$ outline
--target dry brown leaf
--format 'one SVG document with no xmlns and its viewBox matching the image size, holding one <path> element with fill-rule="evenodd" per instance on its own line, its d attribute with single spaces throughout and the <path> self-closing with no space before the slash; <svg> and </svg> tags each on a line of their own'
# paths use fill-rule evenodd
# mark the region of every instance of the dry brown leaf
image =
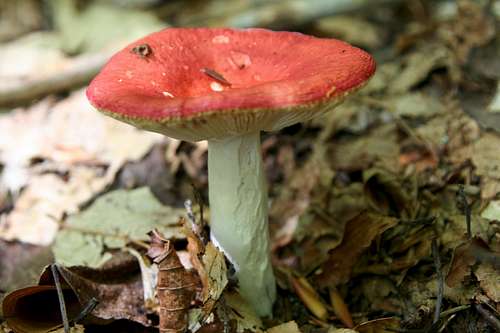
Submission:
<svg viewBox="0 0 500 333">
<path fill-rule="evenodd" d="M 228 283 L 227 276 L 227 269 L 224 255 L 214 244 L 210 242 L 205 246 L 201 241 L 191 230 L 185 229 L 186 236 L 188 241 L 188 249 L 193 267 L 195 268 L 200 279 L 202 285 L 201 300 L 203 304 L 203 315 L 206 317 L 211 313 L 216 303 L 219 299 Z"/>
<path fill-rule="evenodd" d="M 362 213 L 347 223 L 342 242 L 339 246 L 331 251 L 329 259 L 322 265 L 322 272 L 317 278 L 321 287 L 335 286 L 347 282 L 350 277 L 352 269 L 361 253 L 371 244 L 374 239 L 388 229 L 391 228 L 397 224 L 397 219 L 371 213 Z"/>
<path fill-rule="evenodd" d="M 457 285 L 463 280 L 466 275 L 470 274 L 472 266 L 479 262 L 481 264 L 474 272 L 479 281 L 483 281 L 484 287 L 489 290 L 490 289 L 498 284 L 498 278 L 496 282 L 493 281 L 499 276 L 494 276 L 492 281 L 490 272 L 496 268 L 493 267 L 500 267 L 500 254 L 491 251 L 487 243 L 480 238 L 476 237 L 458 246 L 454 251 L 453 257 L 446 279 L 447 286 L 453 287 Z M 493 298 L 498 298 L 498 294 L 492 294 Z"/>
<path fill-rule="evenodd" d="M 217 307 L 217 311 L 218 317 L 223 319 L 228 322 L 236 322 L 236 332 L 239 333 L 258 332 L 259 333 L 263 332 L 262 323 L 260 319 L 249 305 L 241 296 L 239 293 L 232 291 L 228 291 L 224 293 L 221 305 Z"/>
<path fill-rule="evenodd" d="M 144 302 L 141 276 L 139 271 L 130 271 L 122 270 L 118 267 L 111 267 L 107 269 L 97 270 L 80 267 L 67 268 L 59 267 L 61 274 L 76 294 L 81 304 L 87 304 L 93 297 L 99 302 L 91 314 L 101 319 L 114 319 L 112 320 L 126 319 L 134 321 L 142 324 L 148 326 L 152 324 L 148 317 Z"/>
<path fill-rule="evenodd" d="M 168 240 L 158 231 L 154 230 L 149 234 L 151 238 L 151 244 L 148 250 L 148 254 L 158 266 L 158 280 L 156 289 L 159 305 L 158 311 L 159 317 L 159 328 L 161 332 L 172 333 L 186 332 L 188 325 L 188 313 L 191 303 L 194 299 L 196 287 L 195 276 L 184 268 L 180 261 L 173 244 Z"/>
<path fill-rule="evenodd" d="M 62 326 L 62 322 L 59 313 L 59 302 L 55 286 L 51 285 L 41 285 L 23 288 L 15 291 L 7 295 L 3 301 L 2 306 L 3 315 L 10 328 L 16 333 L 46 333 Z M 69 289 L 64 289 L 63 292 L 66 303 L 68 317 L 72 320 L 81 310 L 80 305 L 74 293 Z"/>
<path fill-rule="evenodd" d="M 291 283 L 295 292 L 306 307 L 312 314 L 318 318 L 323 321 L 327 319 L 328 313 L 327 308 L 318 294 L 307 280 L 306 278 L 302 277 L 299 278 L 291 277 L 290 280 Z"/>
<path fill-rule="evenodd" d="M 472 150 L 473 152 L 471 157 L 473 163 L 476 167 L 476 173 L 481 176 L 485 176 L 496 179 L 500 179 L 500 155 L 498 152 L 498 148 L 500 145 L 500 134 L 490 133 L 484 133 L 479 140 L 474 143 Z"/>
<path fill-rule="evenodd" d="M 354 139 L 340 140 L 330 147 L 331 151 L 328 154 L 334 169 L 339 169 L 349 171 L 364 170 L 375 164 L 382 166 L 387 170 L 397 171 L 399 166 L 398 161 L 400 148 L 397 127 L 393 122 L 379 127 L 365 134 Z"/>
<path fill-rule="evenodd" d="M 342 297 L 336 288 L 329 288 L 330 301 L 334 312 L 336 315 L 342 322 L 345 326 L 349 328 L 353 328 L 354 326 L 353 322 L 352 317 L 347 306 Z"/>
<path fill-rule="evenodd" d="M 492 301 L 496 303 L 500 302 L 500 280 L 499 269 L 490 264 L 482 263 L 474 270 L 474 274 L 478 280 L 480 284 L 481 288 L 484 292 Z M 500 255 L 498 257 L 500 260 Z"/>
</svg>

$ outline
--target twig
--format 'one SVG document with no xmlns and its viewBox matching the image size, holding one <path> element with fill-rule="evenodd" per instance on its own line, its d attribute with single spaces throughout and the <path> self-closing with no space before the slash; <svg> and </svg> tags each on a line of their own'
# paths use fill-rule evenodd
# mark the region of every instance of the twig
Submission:
<svg viewBox="0 0 500 333">
<path fill-rule="evenodd" d="M 194 212 L 193 213 L 192 202 L 190 199 L 186 199 L 184 203 L 184 206 L 186 210 L 188 219 L 191 224 L 193 229 L 196 224 L 197 224 Z"/>
<path fill-rule="evenodd" d="M 488 323 L 496 332 L 500 332 L 500 319 L 494 314 L 490 311 L 485 308 L 482 304 L 475 304 L 474 307 L 477 311 Z"/>
<path fill-rule="evenodd" d="M 72 321 L 72 322 L 77 323 L 79 322 L 92 312 L 99 303 L 99 302 L 96 298 L 92 297 L 88 302 L 87 304 L 81 311 Z"/>
<path fill-rule="evenodd" d="M 461 305 L 441 312 L 440 317 L 443 318 L 456 313 L 462 311 L 469 309 L 471 306 L 467 304 L 468 305 Z"/>
<path fill-rule="evenodd" d="M 437 276 L 437 294 L 435 310 L 433 324 L 435 324 L 439 321 L 443 298 L 444 286 L 444 277 L 442 273 L 441 264 L 437 240 L 433 238 L 432 243 L 432 253 Z"/>
<path fill-rule="evenodd" d="M 463 185 L 460 185 L 458 190 L 457 193 L 457 199 L 459 203 L 462 207 L 466 218 L 467 232 L 468 239 L 472 239 L 471 224 L 471 209 L 466 195 L 465 190 Z"/>
<path fill-rule="evenodd" d="M 55 73 L 47 77 L 39 78 L 23 81 L 17 81 L 10 83 L 3 82 L 0 89 L 0 106 L 7 106 L 23 104 L 44 96 L 62 91 L 68 90 L 85 85 L 94 77 L 109 58 L 110 54 L 105 53 L 101 54 L 85 55 L 79 57 L 73 61 L 72 65 L 65 69 Z"/>
<path fill-rule="evenodd" d="M 52 264 L 50 265 L 58 297 L 60 308 L 61 317 L 63 322 L 64 331 L 65 333 L 69 333 L 70 328 L 69 327 L 69 323 L 67 315 L 65 302 L 63 293 L 59 278 L 58 268 L 57 268 L 56 264 Z"/>
</svg>

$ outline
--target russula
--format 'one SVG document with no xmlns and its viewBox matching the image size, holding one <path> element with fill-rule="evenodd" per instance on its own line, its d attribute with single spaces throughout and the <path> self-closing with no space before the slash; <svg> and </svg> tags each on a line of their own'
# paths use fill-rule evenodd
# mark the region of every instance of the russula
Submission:
<svg viewBox="0 0 500 333">
<path fill-rule="evenodd" d="M 277 130 L 330 111 L 348 95 L 363 86 L 375 71 L 375 62 L 369 54 L 344 42 L 333 39 L 321 39 L 294 32 L 278 32 L 262 29 L 169 28 L 138 40 L 113 56 L 88 87 L 87 96 L 93 106 L 110 116 L 143 129 L 158 132 L 173 138 L 189 141 L 208 140 L 208 165 L 212 239 L 221 247 L 236 268 L 240 292 L 260 315 L 270 315 L 276 292 L 274 277 L 270 261 L 269 248 L 267 191 L 260 150 L 260 132 Z"/>
</svg>

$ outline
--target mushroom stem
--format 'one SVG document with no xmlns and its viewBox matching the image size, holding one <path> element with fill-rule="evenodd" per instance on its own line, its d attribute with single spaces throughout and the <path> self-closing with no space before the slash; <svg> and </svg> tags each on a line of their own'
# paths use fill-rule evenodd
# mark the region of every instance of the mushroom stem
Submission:
<svg viewBox="0 0 500 333">
<path fill-rule="evenodd" d="M 276 296 L 276 289 L 274 276 L 270 260 L 268 221 L 268 202 L 266 181 L 263 168 L 260 143 L 260 132 L 256 132 L 220 140 L 209 140 L 208 161 L 209 191 L 212 240 L 221 247 L 236 268 L 240 292 L 260 316 L 268 316 L 272 314 L 272 306 Z"/>
</svg>

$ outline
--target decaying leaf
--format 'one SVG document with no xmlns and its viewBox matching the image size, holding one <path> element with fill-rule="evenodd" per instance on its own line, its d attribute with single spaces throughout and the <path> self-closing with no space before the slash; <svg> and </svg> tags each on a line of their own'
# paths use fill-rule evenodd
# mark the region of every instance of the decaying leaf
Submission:
<svg viewBox="0 0 500 333">
<path fill-rule="evenodd" d="M 495 221 L 500 221 L 500 201 L 498 200 L 493 200 L 489 202 L 487 207 L 482 211 L 481 216 L 482 218 Z"/>
<path fill-rule="evenodd" d="M 151 244 L 148 250 L 148 255 L 158 266 L 158 281 L 156 289 L 159 305 L 158 309 L 160 322 L 159 323 L 159 328 L 161 332 L 172 333 L 181 333 L 186 331 L 188 327 L 188 311 L 194 298 L 196 289 L 196 283 L 195 276 L 184 268 L 180 261 L 173 244 L 167 239 L 157 230 L 153 230 L 150 234 L 151 240 Z"/>
<path fill-rule="evenodd" d="M 236 322 L 236 333 L 253 332 L 263 332 L 262 323 L 260 319 L 244 299 L 237 293 L 233 291 L 228 291 L 224 293 L 222 305 L 217 307 L 217 312 L 219 317 L 228 322 L 232 321 Z"/>
<path fill-rule="evenodd" d="M 329 259 L 322 265 L 322 273 L 318 275 L 317 279 L 322 287 L 333 286 L 347 282 L 350 276 L 352 269 L 361 253 L 371 244 L 374 239 L 388 229 L 396 225 L 398 219 L 372 213 L 363 213 L 349 221 L 345 228 L 344 237 L 341 244 L 336 248 L 331 251 Z"/>
<path fill-rule="evenodd" d="M 117 263 L 117 266 L 110 265 L 101 269 L 91 269 L 84 267 L 77 267 L 65 268 L 60 265 L 59 269 L 62 277 L 79 299 L 79 310 L 82 311 L 83 307 L 94 299 L 97 303 L 91 314 L 95 317 L 102 319 L 109 319 L 116 320 L 125 319 L 134 321 L 147 326 L 152 325 L 144 301 L 141 274 L 136 261 L 132 259 Z"/>
<path fill-rule="evenodd" d="M 397 128 L 394 123 L 379 127 L 360 137 L 353 139 L 344 141 L 340 141 L 331 146 L 332 151 L 330 156 L 332 165 L 336 169 L 351 171 L 360 170 L 364 170 L 376 164 L 384 167 L 389 170 L 398 170 L 398 164 L 399 149 Z"/>
<path fill-rule="evenodd" d="M 489 298 L 492 301 L 496 303 L 500 302 L 500 278 L 499 274 L 500 266 L 500 254 L 497 254 L 497 263 L 496 267 L 492 264 L 486 263 L 482 263 L 474 270 L 474 274 L 478 280 L 483 291 Z"/>
<path fill-rule="evenodd" d="M 57 262 L 67 266 L 84 265 L 88 267 L 98 267 L 111 257 L 109 250 L 123 248 L 127 243 L 148 240 L 147 233 L 156 227 L 163 232 L 166 237 L 180 239 L 184 237 L 177 219 L 185 213 L 183 209 L 164 206 L 157 201 L 148 188 L 145 187 L 129 191 L 121 190 L 110 192 L 98 198 L 92 205 L 82 212 L 68 218 L 64 228 L 58 234 L 53 249 Z"/>
<path fill-rule="evenodd" d="M 184 229 L 188 240 L 188 249 L 193 266 L 197 272 L 203 288 L 201 294 L 202 307 L 205 317 L 209 315 L 228 283 L 227 276 L 227 269 L 224 255 L 211 241 L 205 245 L 191 230 Z"/>
<path fill-rule="evenodd" d="M 436 98 L 419 93 L 411 93 L 392 97 L 387 102 L 390 106 L 389 110 L 393 111 L 397 116 L 420 118 L 430 117 L 443 112 L 443 105 Z"/>
<path fill-rule="evenodd" d="M 291 321 L 291 322 L 284 323 L 274 327 L 268 329 L 266 333 L 301 333 L 300 329 L 295 321 Z"/>
<path fill-rule="evenodd" d="M 17 290 L 7 295 L 4 299 L 2 305 L 3 316 L 11 329 L 16 333 L 46 333 L 62 326 L 62 322 L 59 310 L 59 302 L 55 286 L 51 285 L 42 285 L 38 286 L 33 286 Z M 66 301 L 68 317 L 73 318 L 80 312 L 80 305 L 74 293 L 69 289 L 64 289 L 64 296 Z"/>
<path fill-rule="evenodd" d="M 224 254 L 211 243 L 208 243 L 205 249 L 205 252 L 202 259 L 208 281 L 207 282 L 207 289 L 203 291 L 204 295 L 203 302 L 214 302 L 219 299 L 228 282 L 227 277 L 227 269 Z"/>
<path fill-rule="evenodd" d="M 349 311 L 347 306 L 337 288 L 329 288 L 330 301 L 332 306 L 332 308 L 335 314 L 341 321 L 346 327 L 350 328 L 354 327 L 354 326 L 351 314 Z"/>
<path fill-rule="evenodd" d="M 500 156 L 498 153 L 498 148 L 500 144 L 500 135 L 492 133 L 486 133 L 477 141 L 476 141 L 473 147 L 472 161 L 477 168 L 476 173 L 481 176 L 487 176 L 496 179 L 500 179 L 500 167 L 498 167 L 500 164 Z"/>
<path fill-rule="evenodd" d="M 479 262 L 488 263 L 500 267 L 500 255 L 491 252 L 487 244 L 482 239 L 475 237 L 459 246 L 454 251 L 453 258 L 446 279 L 447 285 L 451 287 L 455 286 L 462 281 L 466 275 L 470 274 L 472 266 Z M 483 268 L 484 273 L 488 271 L 488 268 Z"/>
<path fill-rule="evenodd" d="M 318 294 L 307 280 L 306 278 L 302 277 L 299 278 L 291 277 L 290 280 L 294 290 L 300 299 L 311 313 L 318 318 L 322 320 L 326 320 L 328 313 L 327 309 L 322 300 Z"/>
<path fill-rule="evenodd" d="M 365 196 L 372 209 L 384 215 L 399 216 L 406 218 L 413 215 L 410 208 L 415 206 L 416 196 L 416 186 L 410 181 L 406 181 L 395 174 L 381 168 L 371 168 L 363 172 L 364 188 Z"/>
<path fill-rule="evenodd" d="M 449 52 L 444 46 L 434 44 L 436 45 L 429 45 L 425 48 L 421 49 L 416 52 L 410 54 L 406 57 L 404 67 L 397 77 L 390 83 L 389 92 L 394 94 L 407 92 L 412 87 L 419 83 L 427 77 L 432 70 L 441 67 L 450 66 L 451 57 Z"/>
</svg>

